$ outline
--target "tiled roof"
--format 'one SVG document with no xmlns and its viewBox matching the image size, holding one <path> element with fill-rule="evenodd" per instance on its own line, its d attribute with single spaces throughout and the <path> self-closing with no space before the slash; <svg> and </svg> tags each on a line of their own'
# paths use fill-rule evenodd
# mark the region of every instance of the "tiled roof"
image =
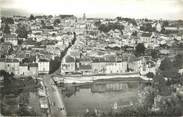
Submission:
<svg viewBox="0 0 183 117">
<path fill-rule="evenodd" d="M 145 37 L 151 37 L 152 34 L 150 33 L 142 33 L 142 35 L 140 36 Z"/>
<path fill-rule="evenodd" d="M 20 66 L 28 66 L 28 64 L 22 63 L 20 63 Z"/>
<path fill-rule="evenodd" d="M 7 34 L 2 37 L 6 38 L 17 38 L 15 34 Z"/>
<path fill-rule="evenodd" d="M 39 62 L 49 62 L 49 60 L 44 59 L 40 59 Z"/>
<path fill-rule="evenodd" d="M 33 63 L 28 66 L 32 67 L 38 67 L 38 64 L 37 63 Z"/>
<path fill-rule="evenodd" d="M 36 41 L 30 40 L 26 40 L 28 41 L 24 41 L 23 44 L 26 45 L 36 45 L 38 43 Z"/>
<path fill-rule="evenodd" d="M 71 62 L 75 62 L 75 59 L 69 55 L 65 58 L 65 60 L 67 63 Z"/>
<path fill-rule="evenodd" d="M 92 69 L 91 65 L 80 65 L 79 68 L 81 70 L 91 70 Z"/>
<path fill-rule="evenodd" d="M 0 59 L 0 62 L 20 62 L 16 59 Z"/>
</svg>

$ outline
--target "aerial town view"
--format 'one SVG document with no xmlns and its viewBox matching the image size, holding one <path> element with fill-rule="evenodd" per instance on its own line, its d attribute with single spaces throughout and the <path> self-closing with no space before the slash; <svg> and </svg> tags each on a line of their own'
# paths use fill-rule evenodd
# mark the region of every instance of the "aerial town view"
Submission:
<svg viewBox="0 0 183 117">
<path fill-rule="evenodd" d="M 138 117 L 147 117 L 151 116 L 166 117 L 179 117 L 183 116 L 183 0 L 117 0 L 57 0 L 0 0 L 0 117 L 19 117 L 23 116 L 34 117 Z"/>
</svg>

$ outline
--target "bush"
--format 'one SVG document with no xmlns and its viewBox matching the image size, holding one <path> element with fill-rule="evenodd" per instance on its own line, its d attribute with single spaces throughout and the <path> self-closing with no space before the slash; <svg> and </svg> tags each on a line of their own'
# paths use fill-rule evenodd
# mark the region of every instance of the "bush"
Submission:
<svg viewBox="0 0 183 117">
<path fill-rule="evenodd" d="M 154 77 L 154 73 L 150 72 L 145 75 L 149 78 L 153 78 Z"/>
</svg>

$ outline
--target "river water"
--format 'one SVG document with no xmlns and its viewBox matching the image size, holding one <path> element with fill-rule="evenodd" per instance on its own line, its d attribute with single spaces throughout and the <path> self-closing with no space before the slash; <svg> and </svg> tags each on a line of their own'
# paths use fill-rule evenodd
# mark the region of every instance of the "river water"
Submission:
<svg viewBox="0 0 183 117">
<path fill-rule="evenodd" d="M 139 82 L 115 81 L 98 81 L 93 83 L 87 84 L 78 85 L 76 84 L 64 84 L 64 88 L 63 88 L 62 92 L 64 99 L 65 106 L 67 111 L 67 114 L 71 116 L 76 115 L 74 116 L 78 115 L 78 116 L 83 114 L 86 113 L 86 110 L 93 111 L 96 109 L 101 111 L 104 112 L 110 112 L 115 105 L 117 104 L 118 109 L 119 107 L 128 106 L 128 105 L 137 103 L 138 95 L 138 90 L 140 86 L 141 83 Z"/>
</svg>

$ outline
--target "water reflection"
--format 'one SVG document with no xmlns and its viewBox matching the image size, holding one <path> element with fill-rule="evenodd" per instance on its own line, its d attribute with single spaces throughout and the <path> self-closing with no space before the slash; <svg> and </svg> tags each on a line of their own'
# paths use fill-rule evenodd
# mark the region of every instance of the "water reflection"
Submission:
<svg viewBox="0 0 183 117">
<path fill-rule="evenodd" d="M 87 84 L 78 85 L 80 84 L 64 84 L 64 87 L 62 91 L 64 98 L 65 105 L 67 109 L 69 115 L 79 115 L 86 112 L 86 109 L 93 110 L 95 110 L 95 108 L 98 108 L 103 111 L 110 111 L 115 103 L 117 103 L 119 106 L 124 105 L 128 105 L 137 101 L 137 98 L 138 88 L 140 84 L 139 82 L 133 82 L 115 81 L 98 81 L 93 83 Z"/>
</svg>

